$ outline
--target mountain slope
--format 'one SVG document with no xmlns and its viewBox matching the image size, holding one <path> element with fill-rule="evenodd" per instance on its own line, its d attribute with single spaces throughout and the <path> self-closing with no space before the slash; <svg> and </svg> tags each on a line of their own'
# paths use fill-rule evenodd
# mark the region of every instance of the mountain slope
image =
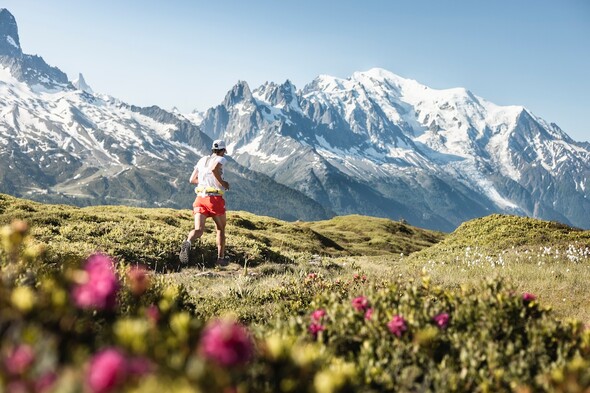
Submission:
<svg viewBox="0 0 590 393">
<path fill-rule="evenodd" d="M 24 220 L 30 225 L 31 233 L 36 241 L 47 245 L 51 260 L 62 262 L 61 258 L 84 258 L 95 251 L 102 251 L 128 262 L 140 262 L 150 266 L 171 269 L 177 268 L 180 244 L 192 226 L 192 217 L 189 211 L 159 208 L 154 209 L 120 206 L 93 206 L 81 208 L 72 206 L 44 204 L 0 194 L 0 227 L 10 223 L 15 219 Z M 230 211 L 228 215 L 227 242 L 227 251 L 233 261 L 242 267 L 247 262 L 250 267 L 266 262 L 279 263 L 292 263 L 295 258 L 308 258 L 312 253 L 324 256 L 397 255 L 401 252 L 410 253 L 434 244 L 443 238 L 443 234 L 418 228 L 384 219 L 365 217 L 344 217 L 318 222 L 289 222 L 241 211 Z M 216 253 L 214 223 L 208 222 L 204 236 L 199 245 L 194 251 L 193 262 L 216 261 Z M 352 230 L 364 234 L 362 238 L 348 235 Z"/>
<path fill-rule="evenodd" d="M 0 11 L 0 191 L 44 201 L 74 203 L 79 205 L 121 203 L 143 206 L 190 207 L 194 195 L 186 180 L 198 158 L 208 153 L 212 138 L 226 138 L 231 158 L 226 172 L 233 189 L 228 194 L 228 207 L 288 219 L 317 220 L 337 214 L 363 214 L 407 221 L 421 227 L 450 231 L 466 220 L 494 213 L 508 213 L 554 220 L 585 228 L 590 227 L 590 144 L 573 141 L 566 133 L 520 106 L 497 106 L 463 88 L 436 90 L 381 69 L 358 72 L 345 79 L 321 75 L 298 91 L 290 81 L 280 84 L 268 82 L 254 90 L 240 80 L 219 105 L 202 113 L 183 115 L 153 106 L 144 108 L 128 104 L 107 95 L 94 93 L 81 75 L 72 83 L 58 68 L 49 66 L 41 57 L 23 54 L 15 18 L 5 8 Z"/>
<path fill-rule="evenodd" d="M 64 88 L 70 85 L 66 74 L 57 68 L 49 66 L 42 57 L 24 54 L 21 48 L 17 24 L 13 15 L 6 9 L 0 7 L 0 64 L 11 69 L 12 74 L 20 81 L 28 84 L 37 91 L 41 91 Z"/>
<path fill-rule="evenodd" d="M 404 218 L 419 226 L 449 230 L 468 219 L 497 212 L 525 215 L 561 221 L 583 227 L 590 226 L 590 151 L 587 144 L 575 142 L 554 124 L 549 124 L 519 106 L 501 107 L 487 101 L 464 89 L 435 90 L 382 69 L 373 69 L 366 72 L 359 72 L 346 79 L 322 75 L 299 91 L 288 81 L 281 85 L 267 83 L 252 91 L 246 82 L 239 82 L 227 95 L 220 105 L 207 111 L 199 123 L 203 131 L 212 137 L 226 138 L 233 157 L 241 164 L 267 174 L 279 182 L 299 190 L 339 214 L 360 213 L 396 218 Z"/>
<path fill-rule="evenodd" d="M 37 200 L 82 205 L 111 204 L 126 204 L 138 206 L 150 206 L 191 207 L 195 194 L 187 181 L 193 167 L 202 155 L 210 154 L 211 139 L 200 131 L 198 127 L 180 115 L 165 111 L 155 106 L 142 108 L 127 104 L 107 95 L 94 93 L 81 75 L 74 83 L 69 82 L 66 75 L 57 68 L 49 66 L 39 57 L 24 54 L 21 49 L 16 22 L 8 10 L 2 9 L 0 14 L 0 134 L 0 191 Z M 226 172 L 232 188 L 227 195 L 229 209 L 242 209 L 286 219 L 321 219 L 331 217 L 333 213 L 299 192 L 278 184 L 268 177 L 243 167 L 230 159 Z"/>
</svg>

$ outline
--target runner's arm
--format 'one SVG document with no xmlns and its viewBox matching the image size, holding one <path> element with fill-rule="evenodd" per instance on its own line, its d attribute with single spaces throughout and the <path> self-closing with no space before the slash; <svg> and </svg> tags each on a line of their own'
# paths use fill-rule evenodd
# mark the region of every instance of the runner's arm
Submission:
<svg viewBox="0 0 590 393">
<path fill-rule="evenodd" d="M 194 184 L 198 184 L 198 170 L 196 166 L 195 167 L 193 171 L 189 180 L 189 183 Z"/>
<path fill-rule="evenodd" d="M 222 164 L 220 164 L 218 163 L 212 171 L 213 174 L 217 181 L 227 190 L 229 190 L 230 187 L 228 182 L 222 179 L 221 174 Z"/>
</svg>

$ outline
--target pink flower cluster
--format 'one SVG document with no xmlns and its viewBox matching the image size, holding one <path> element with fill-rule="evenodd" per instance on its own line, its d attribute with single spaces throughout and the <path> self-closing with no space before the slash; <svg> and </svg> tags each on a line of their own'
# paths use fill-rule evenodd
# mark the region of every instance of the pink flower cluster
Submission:
<svg viewBox="0 0 590 393">
<path fill-rule="evenodd" d="M 404 332 L 408 329 L 406 320 L 400 315 L 394 315 L 392 319 L 386 324 L 390 332 L 400 338 Z M 445 312 L 436 315 L 432 318 L 435 324 L 441 329 L 445 329 L 448 325 L 450 318 L 449 314 Z"/>
<path fill-rule="evenodd" d="M 86 377 L 86 382 L 91 392 L 96 393 L 108 393 L 116 391 L 130 378 L 143 376 L 149 373 L 153 370 L 153 365 L 147 359 L 135 357 L 129 358 L 124 355 L 119 349 L 110 347 L 103 350 L 94 355 L 90 362 Z"/>
<path fill-rule="evenodd" d="M 325 309 L 317 309 L 311 313 L 311 322 L 308 328 L 309 333 L 316 339 L 319 333 L 327 329 L 322 323 L 322 319 L 327 315 Z M 391 320 L 387 323 L 387 327 L 390 333 L 400 338 L 408 329 L 407 323 L 403 316 L 398 314 L 393 316 Z M 364 296 L 359 296 L 352 299 L 351 304 L 354 310 L 358 312 L 364 312 L 365 320 L 371 320 L 374 310 L 370 305 L 368 298 Z M 446 312 L 442 312 L 433 316 L 432 320 L 437 327 L 441 329 L 446 329 L 450 321 L 450 314 Z M 529 303 L 536 300 L 536 295 L 529 293 L 525 293 L 521 296 L 525 304 Z M 355 276 L 355 280 L 360 278 Z"/>
<path fill-rule="evenodd" d="M 356 272 L 353 276 L 353 280 L 356 281 L 358 281 L 365 282 L 367 279 L 366 275 L 361 275 L 357 273 Z"/>
<path fill-rule="evenodd" d="M 320 332 L 325 330 L 325 326 L 324 326 L 317 322 L 313 322 L 309 325 L 308 330 L 310 334 L 311 334 L 314 339 L 317 339 L 317 337 Z"/>
<path fill-rule="evenodd" d="M 448 313 L 443 312 L 443 313 L 438 314 L 433 317 L 433 320 L 437 326 L 441 329 L 445 329 L 448 325 L 450 317 Z"/>
<path fill-rule="evenodd" d="M 58 376 L 53 371 L 48 371 L 38 376 L 33 380 L 27 381 L 26 375 L 32 369 L 36 359 L 35 351 L 30 345 L 24 344 L 20 344 L 13 348 L 3 360 L 4 368 L 8 375 L 8 381 L 2 381 L 6 383 L 6 392 L 28 392 L 32 391 L 42 393 L 50 390 Z"/>
<path fill-rule="evenodd" d="M 361 312 L 365 312 L 369 307 L 369 303 L 368 299 L 364 296 L 360 296 L 355 298 L 351 301 L 352 305 L 352 306 L 356 311 Z"/>
<path fill-rule="evenodd" d="M 370 301 L 364 296 L 359 296 L 351 300 L 352 307 L 358 312 L 364 312 L 365 320 L 371 320 L 373 315 L 374 309 L 370 307 Z M 401 315 L 396 315 L 386 324 L 390 332 L 400 338 L 404 332 L 408 329 L 406 321 Z M 449 323 L 450 316 L 447 312 L 443 312 L 432 317 L 433 322 L 441 329 L 446 329 Z"/>
<path fill-rule="evenodd" d="M 131 291 L 134 295 L 139 296 L 146 292 L 150 285 L 150 279 L 148 271 L 143 265 L 137 265 L 132 267 L 127 271 L 127 275 L 129 287 Z"/>
<path fill-rule="evenodd" d="M 523 292 L 522 298 L 525 303 L 528 303 L 533 301 L 536 300 L 536 296 L 535 295 L 531 293 L 525 292 L 524 294 Z"/>
<path fill-rule="evenodd" d="M 100 254 L 96 254 L 89 257 L 84 267 L 85 275 L 85 279 L 74 287 L 72 291 L 72 296 L 76 305 L 81 308 L 86 309 L 97 309 L 101 310 L 114 308 L 119 287 L 119 282 L 116 275 L 113 261 L 107 256 Z"/>
<path fill-rule="evenodd" d="M 401 336 L 407 329 L 407 325 L 405 319 L 400 315 L 394 315 L 392 319 L 387 323 L 387 326 L 390 332 L 398 337 L 402 337 Z"/>
<path fill-rule="evenodd" d="M 252 340 L 247 330 L 242 325 L 230 320 L 219 319 L 210 321 L 203 330 L 199 350 L 202 356 L 222 366 L 235 366 L 245 364 L 252 358 L 254 349 Z"/>
<path fill-rule="evenodd" d="M 323 309 L 318 309 L 314 311 L 313 311 L 311 315 L 311 317 L 312 321 L 317 322 L 319 322 L 325 315 L 326 317 L 326 311 Z"/>
<path fill-rule="evenodd" d="M 311 315 L 311 322 L 308 328 L 309 332 L 315 340 L 317 337 L 320 332 L 325 330 L 325 326 L 321 324 L 321 320 L 326 316 L 326 311 L 323 309 L 318 309 L 313 311 Z"/>
<path fill-rule="evenodd" d="M 30 345 L 22 344 L 15 347 L 4 360 L 4 365 L 7 372 L 12 375 L 22 375 L 28 370 L 35 360 L 35 354 L 33 349 Z"/>
<path fill-rule="evenodd" d="M 370 320 L 372 317 L 373 312 L 373 308 L 368 307 L 370 306 L 368 299 L 364 296 L 361 296 L 354 298 L 351 303 L 353 308 L 357 311 L 360 312 L 364 312 L 365 314 L 364 316 L 366 320 Z"/>
<path fill-rule="evenodd" d="M 152 324 L 157 325 L 160 319 L 160 311 L 159 309 L 156 305 L 152 304 L 146 308 L 145 313 L 145 314 L 147 318 Z"/>
</svg>

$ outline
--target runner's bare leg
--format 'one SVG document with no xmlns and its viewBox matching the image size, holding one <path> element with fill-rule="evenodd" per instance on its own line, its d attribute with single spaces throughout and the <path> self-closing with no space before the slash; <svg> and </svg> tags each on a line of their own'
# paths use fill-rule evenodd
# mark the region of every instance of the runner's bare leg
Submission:
<svg viewBox="0 0 590 393">
<path fill-rule="evenodd" d="M 198 213 L 194 214 L 194 219 L 195 229 L 191 230 L 188 235 L 187 240 L 191 241 L 196 238 L 200 238 L 203 234 L 205 226 L 205 222 L 207 217 L 205 215 Z"/>
<path fill-rule="evenodd" d="M 211 217 L 214 221 L 216 226 L 217 236 L 216 236 L 218 251 L 218 258 L 224 259 L 225 243 L 225 236 L 226 218 L 226 214 L 216 216 Z"/>
</svg>

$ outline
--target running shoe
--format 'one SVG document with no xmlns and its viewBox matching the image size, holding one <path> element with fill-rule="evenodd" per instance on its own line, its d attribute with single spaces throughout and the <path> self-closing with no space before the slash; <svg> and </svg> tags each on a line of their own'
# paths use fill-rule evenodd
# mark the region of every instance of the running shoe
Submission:
<svg viewBox="0 0 590 393">
<path fill-rule="evenodd" d="M 180 262 L 183 264 L 188 264 L 189 260 L 189 253 L 191 246 L 191 242 L 187 240 L 186 240 L 181 244 L 181 249 L 179 255 Z"/>
</svg>

